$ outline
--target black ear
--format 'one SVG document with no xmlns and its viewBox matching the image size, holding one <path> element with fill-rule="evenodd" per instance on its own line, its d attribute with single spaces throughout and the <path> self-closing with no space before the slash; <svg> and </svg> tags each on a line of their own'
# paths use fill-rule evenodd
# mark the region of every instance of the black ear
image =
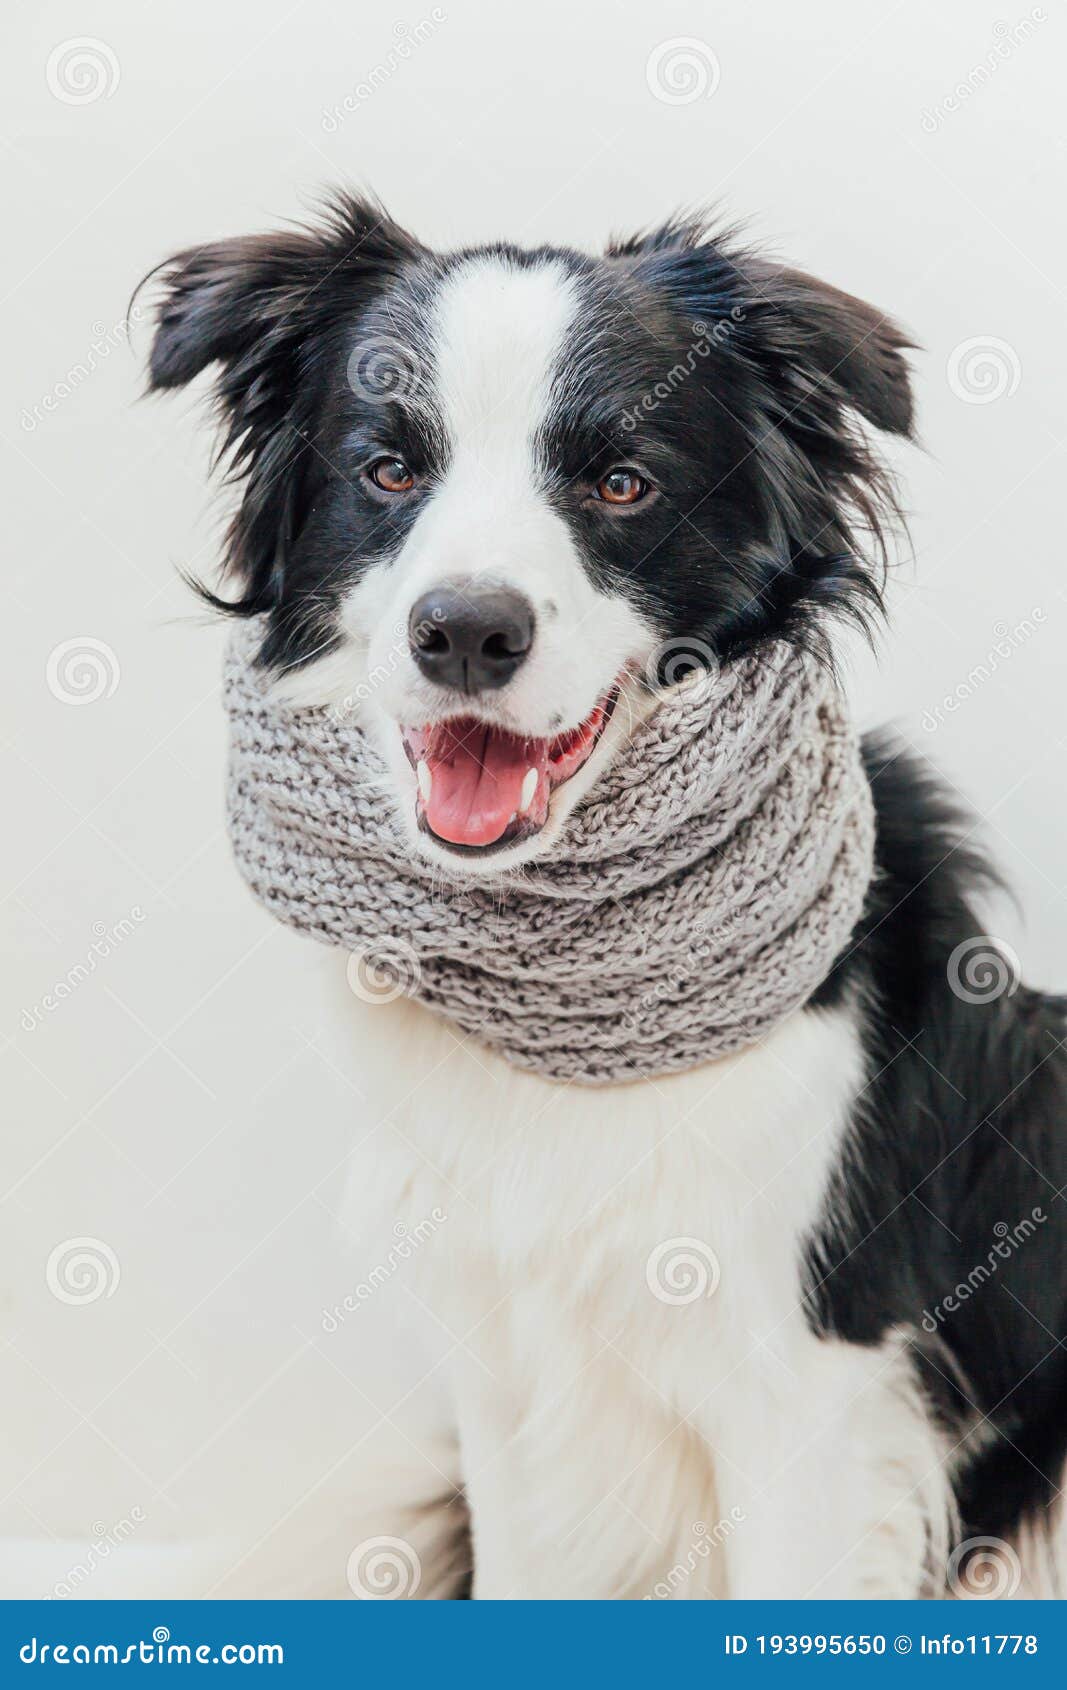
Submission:
<svg viewBox="0 0 1067 1690">
<path fill-rule="evenodd" d="M 753 260 L 745 268 L 750 285 L 755 291 L 754 309 L 778 320 L 777 342 L 783 351 L 805 361 L 832 390 L 876 428 L 911 438 L 914 418 L 910 373 L 903 352 L 915 346 L 897 325 L 875 307 L 800 271 Z"/>
<path fill-rule="evenodd" d="M 844 614 L 868 629 L 882 609 L 881 580 L 888 554 L 888 534 L 903 525 L 893 478 L 868 434 L 871 428 L 910 437 L 913 417 L 909 372 L 903 353 L 911 343 L 897 326 L 871 306 L 748 248 L 733 229 L 716 234 L 700 219 L 680 220 L 610 249 L 635 281 L 671 303 L 692 346 L 706 349 L 701 378 L 741 436 L 745 448 L 730 478 L 734 495 L 745 498 L 755 527 L 744 558 L 752 626 L 798 629 L 820 639 L 821 612 Z"/>
<path fill-rule="evenodd" d="M 911 438 L 913 407 L 909 370 L 902 352 L 912 344 L 893 321 L 869 305 L 807 275 L 747 254 L 738 259 L 741 314 L 736 351 L 751 379 L 749 396 L 754 406 L 753 452 L 767 488 L 774 562 L 790 564 L 781 592 L 795 592 L 797 610 L 826 610 L 849 616 L 868 631 L 883 609 L 882 583 L 889 554 L 889 535 L 905 527 L 894 480 L 863 425 Z"/>
<path fill-rule="evenodd" d="M 630 261 L 639 277 L 666 291 L 687 309 L 713 323 L 720 323 L 737 352 L 778 361 L 777 374 L 788 365 L 824 389 L 827 400 L 854 410 L 876 428 L 910 437 L 914 421 L 909 368 L 902 354 L 915 345 L 891 319 L 872 306 L 801 271 L 770 260 L 746 246 L 737 228 L 714 231 L 706 218 L 680 218 L 609 247 L 608 257 Z"/>
<path fill-rule="evenodd" d="M 307 439 L 324 377 L 314 353 L 331 327 L 348 323 L 403 262 L 421 255 L 419 246 L 375 205 L 341 194 L 330 201 L 318 225 L 278 234 L 236 238 L 180 252 L 145 279 L 163 284 L 149 364 L 150 391 L 183 387 L 210 365 L 220 365 L 215 394 L 220 424 L 219 457 L 228 458 L 231 478 L 244 482 L 244 497 L 227 536 L 226 566 L 244 589 L 238 601 L 223 601 L 202 587 L 203 596 L 217 606 L 245 616 L 270 608 L 277 600 L 289 548 L 298 533 L 309 499 L 310 450 Z"/>
</svg>

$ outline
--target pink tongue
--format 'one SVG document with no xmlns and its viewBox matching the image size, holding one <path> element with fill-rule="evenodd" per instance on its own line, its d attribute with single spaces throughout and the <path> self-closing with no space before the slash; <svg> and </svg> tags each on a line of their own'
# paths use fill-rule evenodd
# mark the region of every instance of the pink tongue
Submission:
<svg viewBox="0 0 1067 1690">
<path fill-rule="evenodd" d="M 532 766 L 542 777 L 547 766 L 548 741 L 527 741 L 481 723 L 456 721 L 434 728 L 422 755 L 432 779 L 430 797 L 424 804 L 427 821 L 435 834 L 451 843 L 482 847 L 499 840 L 520 808 L 524 779 Z"/>
</svg>

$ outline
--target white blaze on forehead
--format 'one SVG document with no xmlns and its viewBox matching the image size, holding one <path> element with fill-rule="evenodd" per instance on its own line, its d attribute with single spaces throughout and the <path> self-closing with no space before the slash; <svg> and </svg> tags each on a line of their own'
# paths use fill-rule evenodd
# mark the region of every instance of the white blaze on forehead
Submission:
<svg viewBox="0 0 1067 1690">
<path fill-rule="evenodd" d="M 572 278 L 557 261 L 525 267 L 498 256 L 483 256 L 464 264 L 447 279 L 438 296 L 432 324 L 435 353 L 437 398 L 456 458 L 490 456 L 498 468 L 509 462 L 530 475 L 532 443 L 550 408 L 553 379 L 578 303 Z"/>
</svg>

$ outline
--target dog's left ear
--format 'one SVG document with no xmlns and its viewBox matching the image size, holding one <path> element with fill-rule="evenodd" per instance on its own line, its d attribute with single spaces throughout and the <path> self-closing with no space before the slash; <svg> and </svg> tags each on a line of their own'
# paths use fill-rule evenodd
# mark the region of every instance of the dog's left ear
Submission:
<svg viewBox="0 0 1067 1690">
<path fill-rule="evenodd" d="M 867 435 L 870 428 L 911 439 L 914 403 L 904 350 L 911 344 L 898 325 L 875 308 L 800 271 L 746 254 L 727 261 L 737 332 L 729 336 L 726 358 L 738 380 L 737 409 L 750 439 L 751 460 L 766 514 L 763 542 L 752 550 L 753 567 L 769 571 L 761 583 L 761 603 L 772 603 L 779 625 L 804 630 L 830 653 L 822 633 L 823 613 L 846 617 L 869 633 L 884 610 L 882 583 L 890 554 L 889 537 L 904 526 L 893 476 Z"/>
<path fill-rule="evenodd" d="M 903 353 L 914 344 L 891 319 L 868 304 L 801 271 L 773 261 L 744 246 L 733 230 L 716 235 L 703 220 L 682 219 L 609 247 L 608 257 L 625 261 L 639 280 L 664 294 L 693 319 L 712 328 L 716 343 L 733 352 L 757 381 L 756 402 L 766 398 L 769 420 L 780 426 L 795 417 L 799 426 L 830 434 L 844 410 L 853 410 L 878 429 L 909 437 L 914 423 L 910 376 Z"/>
<path fill-rule="evenodd" d="M 752 521 L 735 624 L 757 629 L 766 626 L 819 637 L 823 612 L 846 616 L 868 629 L 882 610 L 881 582 L 889 555 L 888 536 L 903 523 L 893 478 L 868 435 L 870 428 L 910 438 L 914 408 L 905 351 L 912 343 L 890 318 L 858 299 L 748 248 L 731 231 L 716 235 L 701 220 L 675 222 L 609 249 L 638 287 L 648 290 L 650 310 L 664 298 L 688 330 L 701 361 L 689 359 L 739 433 L 742 448 L 731 483 Z"/>
<path fill-rule="evenodd" d="M 867 303 L 801 271 L 751 259 L 741 267 L 749 298 L 749 310 L 764 328 L 766 348 L 802 372 L 805 368 L 833 394 L 880 430 L 906 437 L 913 435 L 914 411 L 909 368 L 903 354 L 914 345 L 892 319 Z"/>
</svg>

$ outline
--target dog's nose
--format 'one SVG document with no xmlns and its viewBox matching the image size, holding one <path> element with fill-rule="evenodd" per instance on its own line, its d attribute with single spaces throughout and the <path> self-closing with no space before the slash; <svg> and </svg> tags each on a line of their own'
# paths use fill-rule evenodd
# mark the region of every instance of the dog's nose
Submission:
<svg viewBox="0 0 1067 1690">
<path fill-rule="evenodd" d="M 413 606 L 409 618 L 409 643 L 416 664 L 429 679 L 469 694 L 502 687 L 516 672 L 529 653 L 533 641 L 534 613 L 527 599 L 515 590 L 496 586 L 464 586 L 444 584 L 422 595 Z"/>
</svg>

